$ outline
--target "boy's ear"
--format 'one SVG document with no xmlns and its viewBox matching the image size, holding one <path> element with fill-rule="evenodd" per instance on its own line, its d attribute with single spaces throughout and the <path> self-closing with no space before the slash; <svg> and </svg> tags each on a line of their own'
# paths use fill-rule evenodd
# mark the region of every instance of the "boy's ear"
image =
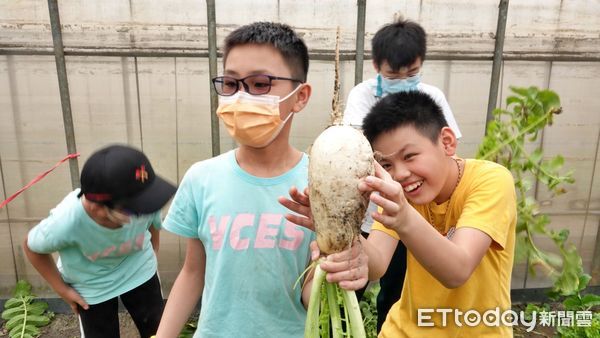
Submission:
<svg viewBox="0 0 600 338">
<path fill-rule="evenodd" d="M 302 84 L 302 88 L 299 89 L 297 95 L 297 100 L 292 109 L 293 112 L 298 112 L 302 110 L 307 104 L 310 98 L 312 91 L 311 85 L 307 83 L 303 83 L 305 84 Z"/>
<path fill-rule="evenodd" d="M 457 144 L 458 144 L 457 139 L 452 129 L 446 126 L 441 129 L 439 138 L 440 142 L 444 149 L 445 154 L 448 156 L 454 156 L 456 152 Z"/>
</svg>

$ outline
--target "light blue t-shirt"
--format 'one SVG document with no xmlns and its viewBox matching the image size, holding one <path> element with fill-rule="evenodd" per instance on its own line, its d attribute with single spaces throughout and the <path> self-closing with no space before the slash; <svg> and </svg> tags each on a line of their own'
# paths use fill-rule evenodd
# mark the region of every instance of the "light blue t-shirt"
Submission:
<svg viewBox="0 0 600 338">
<path fill-rule="evenodd" d="M 49 216 L 31 230 L 28 235 L 28 247 L 34 252 L 44 254 L 58 252 L 59 258 L 57 265 L 64 281 L 69 284 L 91 305 L 100 303 L 120 295 L 137 287 L 150 279 L 157 272 L 157 261 L 150 241 L 151 235 L 148 229 L 152 224 L 157 230 L 161 228 L 160 212 L 133 218 L 131 222 L 118 229 L 110 229 L 97 224 L 86 212 L 78 196 L 79 188 L 65 196 L 61 203 L 51 210 Z"/>
<path fill-rule="evenodd" d="M 217 157 L 194 164 L 186 173 L 179 187 L 163 225 L 165 229 L 187 238 L 199 238 L 203 243 L 206 254 L 205 283 L 202 296 L 201 312 L 195 337 L 303 337 L 306 313 L 301 301 L 301 284 L 293 290 L 294 283 L 310 262 L 309 244 L 315 237 L 314 232 L 289 222 L 283 217 L 289 211 L 278 203 L 278 196 L 288 196 L 289 189 L 293 184 L 301 191 L 307 186 L 308 157 L 304 154 L 300 162 L 288 172 L 280 176 L 269 178 L 261 178 L 251 175 L 240 168 L 235 159 L 235 149 Z"/>
</svg>

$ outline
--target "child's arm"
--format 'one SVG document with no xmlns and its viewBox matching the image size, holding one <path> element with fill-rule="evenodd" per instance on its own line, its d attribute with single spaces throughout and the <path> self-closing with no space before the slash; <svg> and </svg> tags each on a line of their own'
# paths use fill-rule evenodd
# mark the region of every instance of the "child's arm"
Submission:
<svg viewBox="0 0 600 338">
<path fill-rule="evenodd" d="M 368 264 L 369 280 L 378 280 L 385 274 L 398 244 L 398 240 L 381 231 L 373 229 L 370 233 L 367 239 L 360 237 L 368 257 Z"/>
<path fill-rule="evenodd" d="M 420 219 L 406 224 L 398 234 L 408 249 L 419 263 L 447 288 L 454 288 L 462 286 L 469 278 L 488 250 L 492 242 L 491 237 L 482 231 L 477 229 L 464 227 L 457 229 L 450 240 L 443 236 L 428 223 L 422 216 Z"/>
<path fill-rule="evenodd" d="M 59 272 L 51 255 L 49 254 L 40 254 L 32 251 L 29 247 L 26 238 L 23 244 L 23 250 L 31 263 L 40 274 L 50 285 L 55 292 L 70 306 L 74 313 L 78 314 L 78 305 L 87 310 L 89 307 L 85 300 L 71 287 L 64 282 Z"/>
<path fill-rule="evenodd" d="M 426 221 L 406 200 L 401 185 L 393 180 L 387 172 L 376 162 L 376 177 L 368 177 L 365 181 L 369 188 L 379 192 L 379 194 L 371 194 L 371 199 L 374 203 L 383 208 L 383 213 L 372 213 L 373 218 L 396 232 L 407 248 L 420 264 L 445 286 L 449 288 L 456 288 L 465 283 L 478 265 L 490 246 L 492 241 L 491 237 L 482 231 L 471 228 L 459 228 L 450 241 L 443 236 Z M 381 243 L 374 243 L 377 248 Z"/>
<path fill-rule="evenodd" d="M 199 239 L 189 238 L 187 242 L 186 256 L 184 264 L 172 288 L 157 332 L 156 337 L 177 337 L 193 311 L 195 309 L 204 287 L 204 283 L 206 256 L 203 244 Z"/>
<path fill-rule="evenodd" d="M 306 275 L 304 284 L 302 286 L 302 292 L 301 296 L 303 305 L 304 305 L 305 309 L 308 309 L 313 280 L 314 274 L 314 269 L 311 269 Z M 310 243 L 311 258 L 311 262 L 317 260 L 320 254 L 318 248 L 316 241 Z"/>
<path fill-rule="evenodd" d="M 156 228 L 152 223 L 148 229 L 151 235 L 151 242 L 155 255 L 159 256 L 158 255 L 160 240 L 160 230 Z"/>
</svg>

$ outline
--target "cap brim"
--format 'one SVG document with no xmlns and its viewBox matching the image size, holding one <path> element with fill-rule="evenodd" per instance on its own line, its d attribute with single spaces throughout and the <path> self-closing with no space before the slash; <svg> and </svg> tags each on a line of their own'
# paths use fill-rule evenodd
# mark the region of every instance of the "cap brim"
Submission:
<svg viewBox="0 0 600 338">
<path fill-rule="evenodd" d="M 162 208 L 176 192 L 177 188 L 173 185 L 165 180 L 155 175 L 155 178 L 151 184 L 139 194 L 123 203 L 122 207 L 130 211 L 141 214 L 147 214 L 155 212 Z"/>
</svg>

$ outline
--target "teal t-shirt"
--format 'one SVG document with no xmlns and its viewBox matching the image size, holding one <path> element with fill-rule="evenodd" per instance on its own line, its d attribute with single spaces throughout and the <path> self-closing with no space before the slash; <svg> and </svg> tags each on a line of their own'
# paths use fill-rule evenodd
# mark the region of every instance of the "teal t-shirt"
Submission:
<svg viewBox="0 0 600 338">
<path fill-rule="evenodd" d="M 315 237 L 314 232 L 289 222 L 283 217 L 289 211 L 277 202 L 278 196 L 288 196 L 289 189 L 293 184 L 302 191 L 307 186 L 308 157 L 304 154 L 300 162 L 284 175 L 270 178 L 261 178 L 251 175 L 240 168 L 236 161 L 234 150 L 217 157 L 194 164 L 186 173 L 179 187 L 163 225 L 165 229 L 187 238 L 199 238 L 202 242 L 206 253 L 205 284 L 202 295 L 201 312 L 195 337 L 303 337 L 306 313 L 301 301 L 301 284 L 294 290 L 293 285 L 310 262 L 309 244 Z"/>
<path fill-rule="evenodd" d="M 31 230 L 28 235 L 28 246 L 34 252 L 44 254 L 58 252 L 59 258 L 57 265 L 64 281 L 69 284 L 91 305 L 100 303 L 129 291 L 149 280 L 157 272 L 157 261 L 150 240 L 151 235 L 148 229 L 152 225 L 160 230 L 161 225 L 160 212 L 133 218 L 131 222 L 118 229 L 110 229 L 97 224 L 86 212 L 78 196 L 79 188 L 65 196 L 61 203 L 51 210 L 49 216 Z"/>
</svg>

